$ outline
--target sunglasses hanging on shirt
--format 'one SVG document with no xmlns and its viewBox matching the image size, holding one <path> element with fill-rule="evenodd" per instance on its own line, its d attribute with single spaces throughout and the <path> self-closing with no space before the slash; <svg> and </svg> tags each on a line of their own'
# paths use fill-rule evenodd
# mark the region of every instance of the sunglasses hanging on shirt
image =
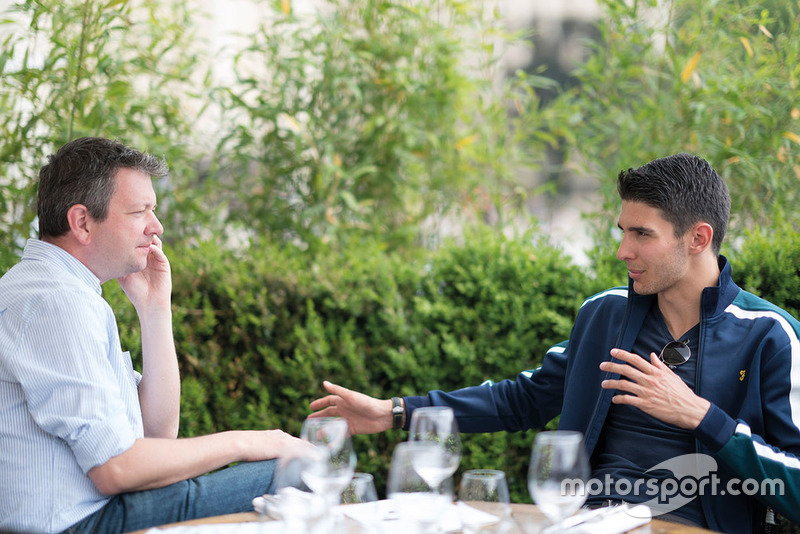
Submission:
<svg viewBox="0 0 800 534">
<path fill-rule="evenodd" d="M 659 355 L 660 360 L 671 368 L 673 368 L 685 364 L 691 357 L 691 351 L 688 345 L 689 340 L 683 341 L 671 341 L 664 346 Z"/>
</svg>

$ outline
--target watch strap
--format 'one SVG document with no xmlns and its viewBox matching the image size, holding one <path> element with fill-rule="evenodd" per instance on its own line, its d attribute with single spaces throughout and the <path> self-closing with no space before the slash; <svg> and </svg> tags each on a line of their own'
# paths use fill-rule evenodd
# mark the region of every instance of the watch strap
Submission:
<svg viewBox="0 0 800 534">
<path fill-rule="evenodd" d="M 402 418 L 404 411 L 399 397 L 392 397 L 393 428 L 398 429 L 402 428 Z"/>
</svg>

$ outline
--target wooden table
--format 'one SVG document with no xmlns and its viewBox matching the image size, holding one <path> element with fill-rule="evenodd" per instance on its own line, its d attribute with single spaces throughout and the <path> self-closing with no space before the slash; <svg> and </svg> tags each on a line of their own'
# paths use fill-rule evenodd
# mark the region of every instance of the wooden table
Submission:
<svg viewBox="0 0 800 534">
<path fill-rule="evenodd" d="M 681 525 L 653 518 L 648 524 L 630 531 L 631 534 L 707 534 L 713 532 L 709 530 Z M 252 522 L 259 521 L 259 515 L 254 512 L 243 512 L 181 522 L 159 527 L 164 528 L 176 526 L 183 526 L 213 524 L 223 524 Z M 520 524 L 535 523 L 540 522 L 543 526 L 547 523 L 542 514 L 534 504 L 512 504 L 512 515 Z M 364 532 L 355 521 L 347 520 L 352 525 L 348 532 L 359 533 Z M 132 534 L 144 534 L 145 529 Z"/>
</svg>

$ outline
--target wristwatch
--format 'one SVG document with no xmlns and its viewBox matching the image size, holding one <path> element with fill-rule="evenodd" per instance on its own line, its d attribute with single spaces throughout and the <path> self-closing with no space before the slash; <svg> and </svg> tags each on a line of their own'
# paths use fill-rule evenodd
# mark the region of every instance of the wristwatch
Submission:
<svg viewBox="0 0 800 534">
<path fill-rule="evenodd" d="M 392 400 L 393 429 L 398 429 L 402 428 L 402 418 L 404 413 L 404 409 L 402 405 L 399 397 L 393 397 Z"/>
</svg>

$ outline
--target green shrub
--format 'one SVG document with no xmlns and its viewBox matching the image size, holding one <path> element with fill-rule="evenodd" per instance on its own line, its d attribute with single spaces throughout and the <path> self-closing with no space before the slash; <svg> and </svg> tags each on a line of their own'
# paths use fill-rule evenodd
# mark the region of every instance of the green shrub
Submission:
<svg viewBox="0 0 800 534">
<path fill-rule="evenodd" d="M 255 248 L 237 253 L 222 250 L 214 244 L 166 249 L 174 270 L 173 321 L 183 380 L 181 434 L 189 436 L 234 428 L 283 428 L 296 435 L 308 411 L 307 402 L 323 394 L 323 378 L 378 397 L 421 394 L 433 388 L 452 389 L 492 379 L 514 378 L 518 372 L 538 366 L 547 346 L 568 336 L 575 311 L 583 298 L 610 284 L 582 272 L 553 247 L 526 239 L 508 239 L 492 234 L 470 235 L 465 245 L 450 244 L 410 262 L 368 243 L 341 254 L 314 257 L 290 247 Z M 745 288 L 799 315 L 800 236 L 789 231 L 781 233 L 755 232 L 738 251 L 729 252 L 736 280 Z M 525 432 L 463 435 L 464 457 L 460 469 L 479 467 L 503 469 L 507 474 L 515 502 L 529 502 L 525 478 L 534 431 Z M 380 435 L 355 437 L 360 469 L 374 474 L 382 490 L 393 445 L 405 437 L 404 432 L 392 431 Z M 139 324 L 132 307 L 114 281 L 103 292 L 117 313 L 122 343 L 140 364 Z"/>
<path fill-rule="evenodd" d="M 188 118 L 187 108 L 204 106 L 196 100 L 205 85 L 190 21 L 193 14 L 185 0 L 143 0 L 139 2 L 114 1 L 99 3 L 86 0 L 13 1 L 0 19 L 0 131 L 3 141 L 0 147 L 0 261 L 12 263 L 27 237 L 34 234 L 35 196 L 39 168 L 46 163 L 46 157 L 68 141 L 81 136 L 103 136 L 117 139 L 167 159 L 174 180 L 192 171 L 190 162 L 196 158 L 184 140 L 195 128 L 194 117 Z M 181 205 L 181 193 L 167 203 L 183 207 L 182 219 L 188 219 L 191 205 Z"/>
<path fill-rule="evenodd" d="M 514 376 L 539 364 L 548 346 L 568 337 L 574 314 L 583 297 L 595 291 L 592 280 L 554 247 L 525 238 L 509 239 L 485 232 L 468 238 L 466 245 L 450 244 L 412 260 L 381 251 L 378 245 L 366 243 L 347 252 L 313 257 L 290 247 L 255 248 L 237 253 L 222 250 L 210 242 L 194 248 L 167 249 L 173 268 L 173 322 L 183 381 L 181 435 L 188 436 L 234 428 L 280 427 L 296 435 L 308 412 L 308 402 L 324 393 L 320 383 L 325 379 L 382 398 L 397 395 L 423 394 L 433 388 L 451 389 Z M 512 482 L 515 499 L 529 501 L 525 483 L 532 433 L 464 436 L 463 468 L 494 467 L 506 470 Z M 381 489 L 393 446 L 405 433 L 394 431 L 381 435 L 356 437 L 360 469 L 374 473 Z M 123 346 L 139 354 L 138 321 L 115 281 L 104 292 L 117 312 Z"/>
<path fill-rule="evenodd" d="M 741 251 L 731 260 L 735 278 L 741 287 L 766 299 L 789 312 L 796 318 L 800 318 L 800 235 L 785 226 L 778 226 L 774 229 L 758 229 L 749 233 Z"/>
<path fill-rule="evenodd" d="M 539 110 L 533 91 L 499 89 L 492 76 L 497 68 L 493 42 L 505 42 L 510 38 L 498 30 L 501 20 L 480 5 L 456 0 L 391 1 L 387 0 L 328 0 L 317 15 L 295 15 L 291 10 L 277 11 L 246 39 L 246 48 L 236 51 L 232 73 L 236 79 L 214 91 L 229 130 L 222 133 L 209 179 L 216 183 L 215 196 L 204 201 L 226 206 L 226 224 L 239 228 L 251 238 L 300 241 L 313 248 L 332 243 L 352 234 L 383 240 L 391 247 L 413 245 L 420 236 L 419 222 L 455 207 L 482 210 L 502 193 L 520 200 L 515 188 L 519 171 L 533 165 L 540 152 L 531 149 L 524 125 L 537 123 Z M 519 117 L 509 117 L 506 106 L 512 97 L 519 106 Z M 525 81 L 512 80 L 508 86 L 525 85 Z"/>
<path fill-rule="evenodd" d="M 795 2 L 768 0 L 697 2 L 693 0 L 645 1 L 601 0 L 603 15 L 598 21 L 599 39 L 591 44 L 587 59 L 575 72 L 579 84 L 564 93 L 548 110 L 552 120 L 550 129 L 569 160 L 566 168 L 597 179 L 606 199 L 594 243 L 613 243 L 615 238 L 608 228 L 613 228 L 618 207 L 615 178 L 620 171 L 673 153 L 690 152 L 706 158 L 727 182 L 733 200 L 730 235 L 740 238 L 757 225 L 770 228 L 778 217 L 789 221 L 795 229 L 800 228 L 797 181 L 800 176 L 800 107 L 797 102 L 800 67 L 800 6 Z"/>
</svg>

